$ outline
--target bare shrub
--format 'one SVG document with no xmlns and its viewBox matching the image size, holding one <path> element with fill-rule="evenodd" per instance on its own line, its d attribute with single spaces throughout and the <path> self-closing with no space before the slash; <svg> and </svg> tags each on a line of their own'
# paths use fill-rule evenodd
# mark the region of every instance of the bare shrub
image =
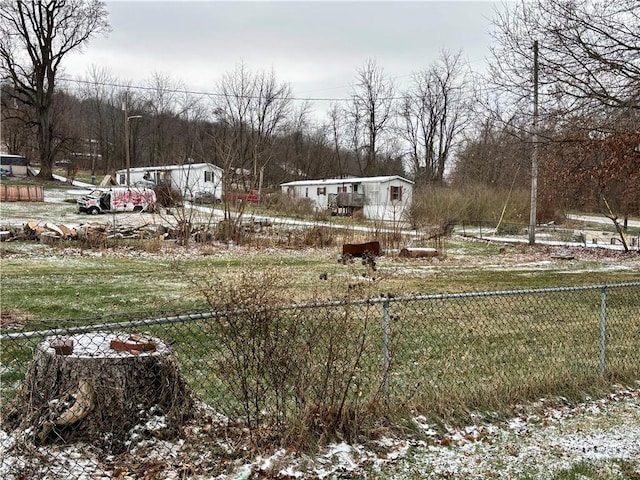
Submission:
<svg viewBox="0 0 640 480">
<path fill-rule="evenodd" d="M 184 199 L 182 194 L 178 190 L 174 189 L 169 186 L 165 185 L 158 185 L 155 189 L 157 200 L 158 205 L 165 207 L 172 207 L 176 206 L 181 205 Z"/>
<path fill-rule="evenodd" d="M 244 244 L 246 237 L 246 232 L 242 225 L 230 218 L 229 220 L 225 220 L 218 223 L 215 232 L 215 239 L 221 241 L 232 241 L 239 245 Z"/>
<path fill-rule="evenodd" d="M 78 236 L 78 243 L 81 248 L 86 249 L 103 249 L 107 247 L 107 233 L 102 229 L 86 228 L 81 228 L 77 230 Z"/>
<path fill-rule="evenodd" d="M 369 370 L 372 365 L 368 360 L 372 341 L 369 322 L 373 319 L 368 307 L 356 308 L 352 306 L 339 310 L 320 307 L 313 311 L 313 317 L 303 322 L 306 338 L 296 344 L 298 367 L 295 383 L 297 414 L 288 425 L 286 443 L 291 444 L 313 441 L 323 443 L 337 438 L 352 441 L 363 431 L 375 423 L 380 404 L 379 399 L 380 389 L 370 387 L 382 384 L 374 380 L 381 372 Z"/>
<path fill-rule="evenodd" d="M 164 239 L 160 236 L 156 236 L 151 238 L 141 240 L 141 250 L 150 253 L 157 253 L 161 252 L 164 244 Z"/>
<path fill-rule="evenodd" d="M 300 216 L 311 216 L 317 214 L 311 199 L 294 197 L 282 192 L 275 192 L 266 197 L 263 203 L 267 208 L 273 209 L 284 214 Z"/>
<path fill-rule="evenodd" d="M 315 226 L 311 228 L 305 229 L 303 233 L 303 242 L 304 246 L 323 248 L 333 246 L 335 242 L 335 236 L 334 231 L 331 227 Z"/>
<path fill-rule="evenodd" d="M 213 368 L 219 380 L 235 400 L 226 413 L 230 416 L 241 417 L 249 430 L 254 445 L 258 447 L 275 443 L 293 446 L 309 446 L 336 438 L 352 439 L 370 422 L 374 421 L 380 392 L 374 385 L 381 385 L 380 361 L 376 337 L 372 331 L 372 311 L 376 307 L 369 305 L 355 306 L 345 303 L 344 307 L 303 306 L 296 308 L 278 308 L 290 301 L 286 294 L 287 279 L 277 268 L 258 272 L 246 270 L 239 273 L 190 280 L 216 314 L 207 327 L 208 341 L 219 348 Z M 363 292 L 357 285 L 361 280 L 348 289 L 358 295 Z"/>
</svg>

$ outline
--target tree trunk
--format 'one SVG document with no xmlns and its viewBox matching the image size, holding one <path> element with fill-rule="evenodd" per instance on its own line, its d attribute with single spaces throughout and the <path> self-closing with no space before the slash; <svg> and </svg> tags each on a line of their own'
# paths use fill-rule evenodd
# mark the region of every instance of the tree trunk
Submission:
<svg viewBox="0 0 640 480">
<path fill-rule="evenodd" d="M 23 430 L 35 444 L 64 443 L 83 441 L 116 452 L 123 449 L 125 442 L 152 436 L 172 437 L 176 435 L 180 426 L 193 417 L 195 399 L 179 372 L 177 363 L 171 349 L 159 339 L 121 333 L 91 333 L 59 338 L 49 337 L 37 346 L 27 375 L 3 422 L 5 428 Z"/>
<path fill-rule="evenodd" d="M 54 161 L 52 151 L 52 133 L 51 122 L 49 118 L 50 114 L 50 107 L 42 107 L 39 115 L 38 136 L 40 170 L 36 177 L 46 180 L 53 180 L 53 163 Z"/>
</svg>

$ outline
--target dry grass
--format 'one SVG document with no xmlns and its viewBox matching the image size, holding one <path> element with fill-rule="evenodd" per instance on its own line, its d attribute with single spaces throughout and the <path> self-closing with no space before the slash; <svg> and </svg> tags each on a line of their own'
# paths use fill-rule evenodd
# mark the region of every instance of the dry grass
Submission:
<svg viewBox="0 0 640 480">
<path fill-rule="evenodd" d="M 460 224 L 490 224 L 495 225 L 502 223 L 517 225 L 523 225 L 528 223 L 528 218 L 530 195 L 527 191 L 514 191 L 490 189 L 484 186 L 469 186 L 462 190 L 445 187 L 429 186 L 415 192 L 409 215 L 411 224 L 416 227 L 441 224 L 449 220 L 455 220 Z"/>
</svg>

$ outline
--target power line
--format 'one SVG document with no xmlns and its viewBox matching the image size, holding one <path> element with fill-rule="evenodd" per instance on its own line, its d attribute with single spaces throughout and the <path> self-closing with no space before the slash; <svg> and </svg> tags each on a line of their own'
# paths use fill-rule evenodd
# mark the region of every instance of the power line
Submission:
<svg viewBox="0 0 640 480">
<path fill-rule="evenodd" d="M 222 98 L 233 97 L 247 99 L 260 99 L 264 96 L 241 94 L 231 94 L 216 92 L 198 91 L 194 90 L 171 88 L 160 88 L 151 86 L 135 85 L 85 80 L 60 77 L 60 81 L 79 84 L 118 88 L 126 90 L 129 89 L 143 91 L 156 91 L 160 90 L 166 92 L 201 96 Z M 292 101 L 311 102 L 315 101 L 320 102 L 345 102 L 353 100 L 353 96 L 347 97 L 306 97 L 292 96 L 287 98 Z M 403 95 L 395 95 L 393 96 L 380 98 L 380 100 L 391 101 L 405 99 Z M 471 94 L 476 93 L 471 89 L 467 89 L 462 93 Z M 412 74 L 393 77 L 393 79 L 411 76 Z M 352 87 L 352 85 L 347 85 L 343 87 L 333 87 L 337 89 L 342 88 Z M 456 90 L 463 90 L 463 87 L 455 87 Z M 498 92 L 498 88 L 489 89 Z"/>
<path fill-rule="evenodd" d="M 255 95 L 233 94 L 233 95 L 217 92 L 210 92 L 171 88 L 161 88 L 149 86 L 135 85 L 130 85 L 106 82 L 102 82 L 85 80 L 66 78 L 60 78 L 60 80 L 65 82 L 81 84 L 101 86 L 144 91 L 156 91 L 161 90 L 165 92 L 186 94 L 202 96 L 217 97 L 223 98 L 232 96 L 235 97 L 249 99 L 259 99 L 264 97 Z M 291 100 L 296 101 L 347 101 L 352 98 L 345 98 L 297 97 L 287 97 Z"/>
</svg>

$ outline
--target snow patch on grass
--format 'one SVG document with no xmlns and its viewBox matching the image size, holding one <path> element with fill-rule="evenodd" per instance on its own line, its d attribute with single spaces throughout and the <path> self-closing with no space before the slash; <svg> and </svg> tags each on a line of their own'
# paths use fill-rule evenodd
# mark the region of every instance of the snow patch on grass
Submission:
<svg viewBox="0 0 640 480">
<path fill-rule="evenodd" d="M 122 478 L 139 478 L 132 470 L 146 464 L 160 469 L 162 479 L 235 480 L 255 477 L 266 478 L 374 478 L 394 479 L 417 478 L 454 478 L 477 479 L 507 477 L 547 478 L 586 462 L 601 469 L 615 471 L 620 468 L 616 461 L 626 461 L 640 475 L 640 389 L 626 388 L 604 398 L 575 405 L 566 404 L 549 408 L 547 399 L 523 408 L 517 416 L 500 423 L 471 425 L 438 431 L 423 415 L 414 418 L 420 434 L 414 437 L 400 438 L 384 437 L 367 445 L 341 443 L 330 444 L 313 456 L 277 448 L 270 456 L 247 457 L 249 450 L 246 445 L 235 443 L 227 445 L 238 458 L 221 469 L 211 468 L 217 462 L 210 438 L 205 436 L 198 442 L 198 432 L 205 433 L 206 427 L 192 428 L 195 438 L 169 441 L 147 437 L 125 454 L 124 463 L 106 459 L 103 454 L 83 445 L 24 447 L 21 435 L 0 431 L 0 479 L 17 480 L 25 470 L 50 479 L 68 479 L 113 478 L 115 463 Z M 153 430 L 163 421 L 153 417 L 144 429 Z M 229 439 L 217 438 L 217 442 L 228 443 Z M 127 464 L 133 469 L 127 473 Z"/>
</svg>

